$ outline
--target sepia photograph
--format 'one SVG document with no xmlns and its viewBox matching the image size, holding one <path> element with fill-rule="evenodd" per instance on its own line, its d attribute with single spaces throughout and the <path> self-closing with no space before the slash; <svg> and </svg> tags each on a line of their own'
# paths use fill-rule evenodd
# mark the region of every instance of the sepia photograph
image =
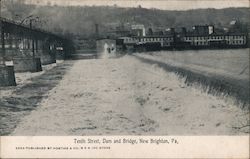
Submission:
<svg viewBox="0 0 250 159">
<path fill-rule="evenodd" d="M 250 13 L 249 0 L 78 0 L 0 0 L 0 135 L 5 137 L 26 136 L 109 136 L 212 136 L 227 136 L 236 137 L 250 135 L 249 76 L 250 41 Z"/>
</svg>

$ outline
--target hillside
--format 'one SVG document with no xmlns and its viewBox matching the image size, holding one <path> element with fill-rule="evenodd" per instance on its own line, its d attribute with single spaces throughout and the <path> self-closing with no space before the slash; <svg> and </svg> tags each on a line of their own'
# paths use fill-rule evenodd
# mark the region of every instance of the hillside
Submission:
<svg viewBox="0 0 250 159">
<path fill-rule="evenodd" d="M 87 36 L 93 34 L 95 30 L 94 27 L 97 22 L 99 24 L 100 34 L 113 29 L 117 26 L 121 25 L 121 23 L 129 25 L 132 24 L 144 24 L 148 28 L 150 27 L 154 29 L 158 28 L 163 29 L 171 27 L 180 27 L 184 26 L 189 28 L 193 25 L 204 24 L 213 24 L 218 27 L 227 27 L 231 20 L 237 19 L 244 23 L 249 23 L 250 12 L 250 8 L 237 8 L 215 9 L 202 9 L 183 11 L 171 11 L 154 9 L 136 8 L 120 8 L 116 6 L 83 6 L 71 6 L 67 7 L 61 6 L 37 6 L 24 4 L 22 1 L 17 2 L 5 1 L 4 8 L 2 12 L 2 16 L 19 21 L 20 21 L 29 15 L 32 15 L 39 18 L 39 22 L 35 23 L 36 27 L 40 27 L 53 32 L 63 34 L 75 34 Z"/>
</svg>

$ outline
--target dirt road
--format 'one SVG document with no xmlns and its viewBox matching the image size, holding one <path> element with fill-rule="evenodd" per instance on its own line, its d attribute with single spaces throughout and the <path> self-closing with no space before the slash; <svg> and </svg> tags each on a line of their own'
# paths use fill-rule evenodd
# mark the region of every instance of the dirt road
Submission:
<svg viewBox="0 0 250 159">
<path fill-rule="evenodd" d="M 127 56 L 116 59 L 82 60 L 76 61 L 72 67 L 64 76 L 60 83 L 46 95 L 49 98 L 42 100 L 38 106 L 28 115 L 23 118 L 11 135 L 226 135 L 243 134 L 247 133 L 249 127 L 244 127 L 247 123 L 249 115 L 231 102 L 202 92 L 195 88 L 187 87 L 182 80 L 178 78 L 175 74 L 164 71 L 156 65 L 151 65 L 143 63 L 131 56 Z"/>
</svg>

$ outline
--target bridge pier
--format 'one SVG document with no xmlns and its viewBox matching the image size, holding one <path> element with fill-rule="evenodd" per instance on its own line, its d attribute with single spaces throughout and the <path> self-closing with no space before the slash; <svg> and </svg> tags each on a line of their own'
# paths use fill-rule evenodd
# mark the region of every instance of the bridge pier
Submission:
<svg viewBox="0 0 250 159">
<path fill-rule="evenodd" d="M 65 60 L 66 58 L 66 56 L 64 50 L 56 50 L 56 60 Z"/>
<path fill-rule="evenodd" d="M 54 48 L 53 43 L 52 45 L 48 39 L 47 41 L 43 42 L 42 46 L 43 44 L 42 49 L 40 55 L 42 65 L 46 65 L 54 63 L 56 63 L 56 50 Z"/>
<path fill-rule="evenodd" d="M 0 86 L 16 86 L 16 83 L 14 71 L 14 67 L 12 66 L 0 65 Z"/>
<path fill-rule="evenodd" d="M 37 58 L 29 57 L 17 57 L 13 58 L 13 60 L 14 68 L 15 72 L 37 72 L 42 71 L 41 61 L 40 58 L 36 57 Z"/>
<path fill-rule="evenodd" d="M 54 52 L 44 53 L 44 51 L 41 55 L 41 63 L 42 65 L 46 65 L 54 63 L 56 63 L 56 54 Z"/>
</svg>

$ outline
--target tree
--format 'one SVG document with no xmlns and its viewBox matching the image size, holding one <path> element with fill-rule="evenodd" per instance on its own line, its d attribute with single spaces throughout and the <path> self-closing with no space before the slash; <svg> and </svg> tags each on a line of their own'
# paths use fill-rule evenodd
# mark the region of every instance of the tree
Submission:
<svg viewBox="0 0 250 159">
<path fill-rule="evenodd" d="M 35 6 L 33 5 L 29 5 L 25 4 L 25 0 L 4 0 L 3 3 L 6 7 L 7 11 L 8 12 L 10 16 L 9 18 L 11 18 L 13 20 L 21 20 L 26 17 L 30 15 L 31 13 L 35 8 Z"/>
</svg>

